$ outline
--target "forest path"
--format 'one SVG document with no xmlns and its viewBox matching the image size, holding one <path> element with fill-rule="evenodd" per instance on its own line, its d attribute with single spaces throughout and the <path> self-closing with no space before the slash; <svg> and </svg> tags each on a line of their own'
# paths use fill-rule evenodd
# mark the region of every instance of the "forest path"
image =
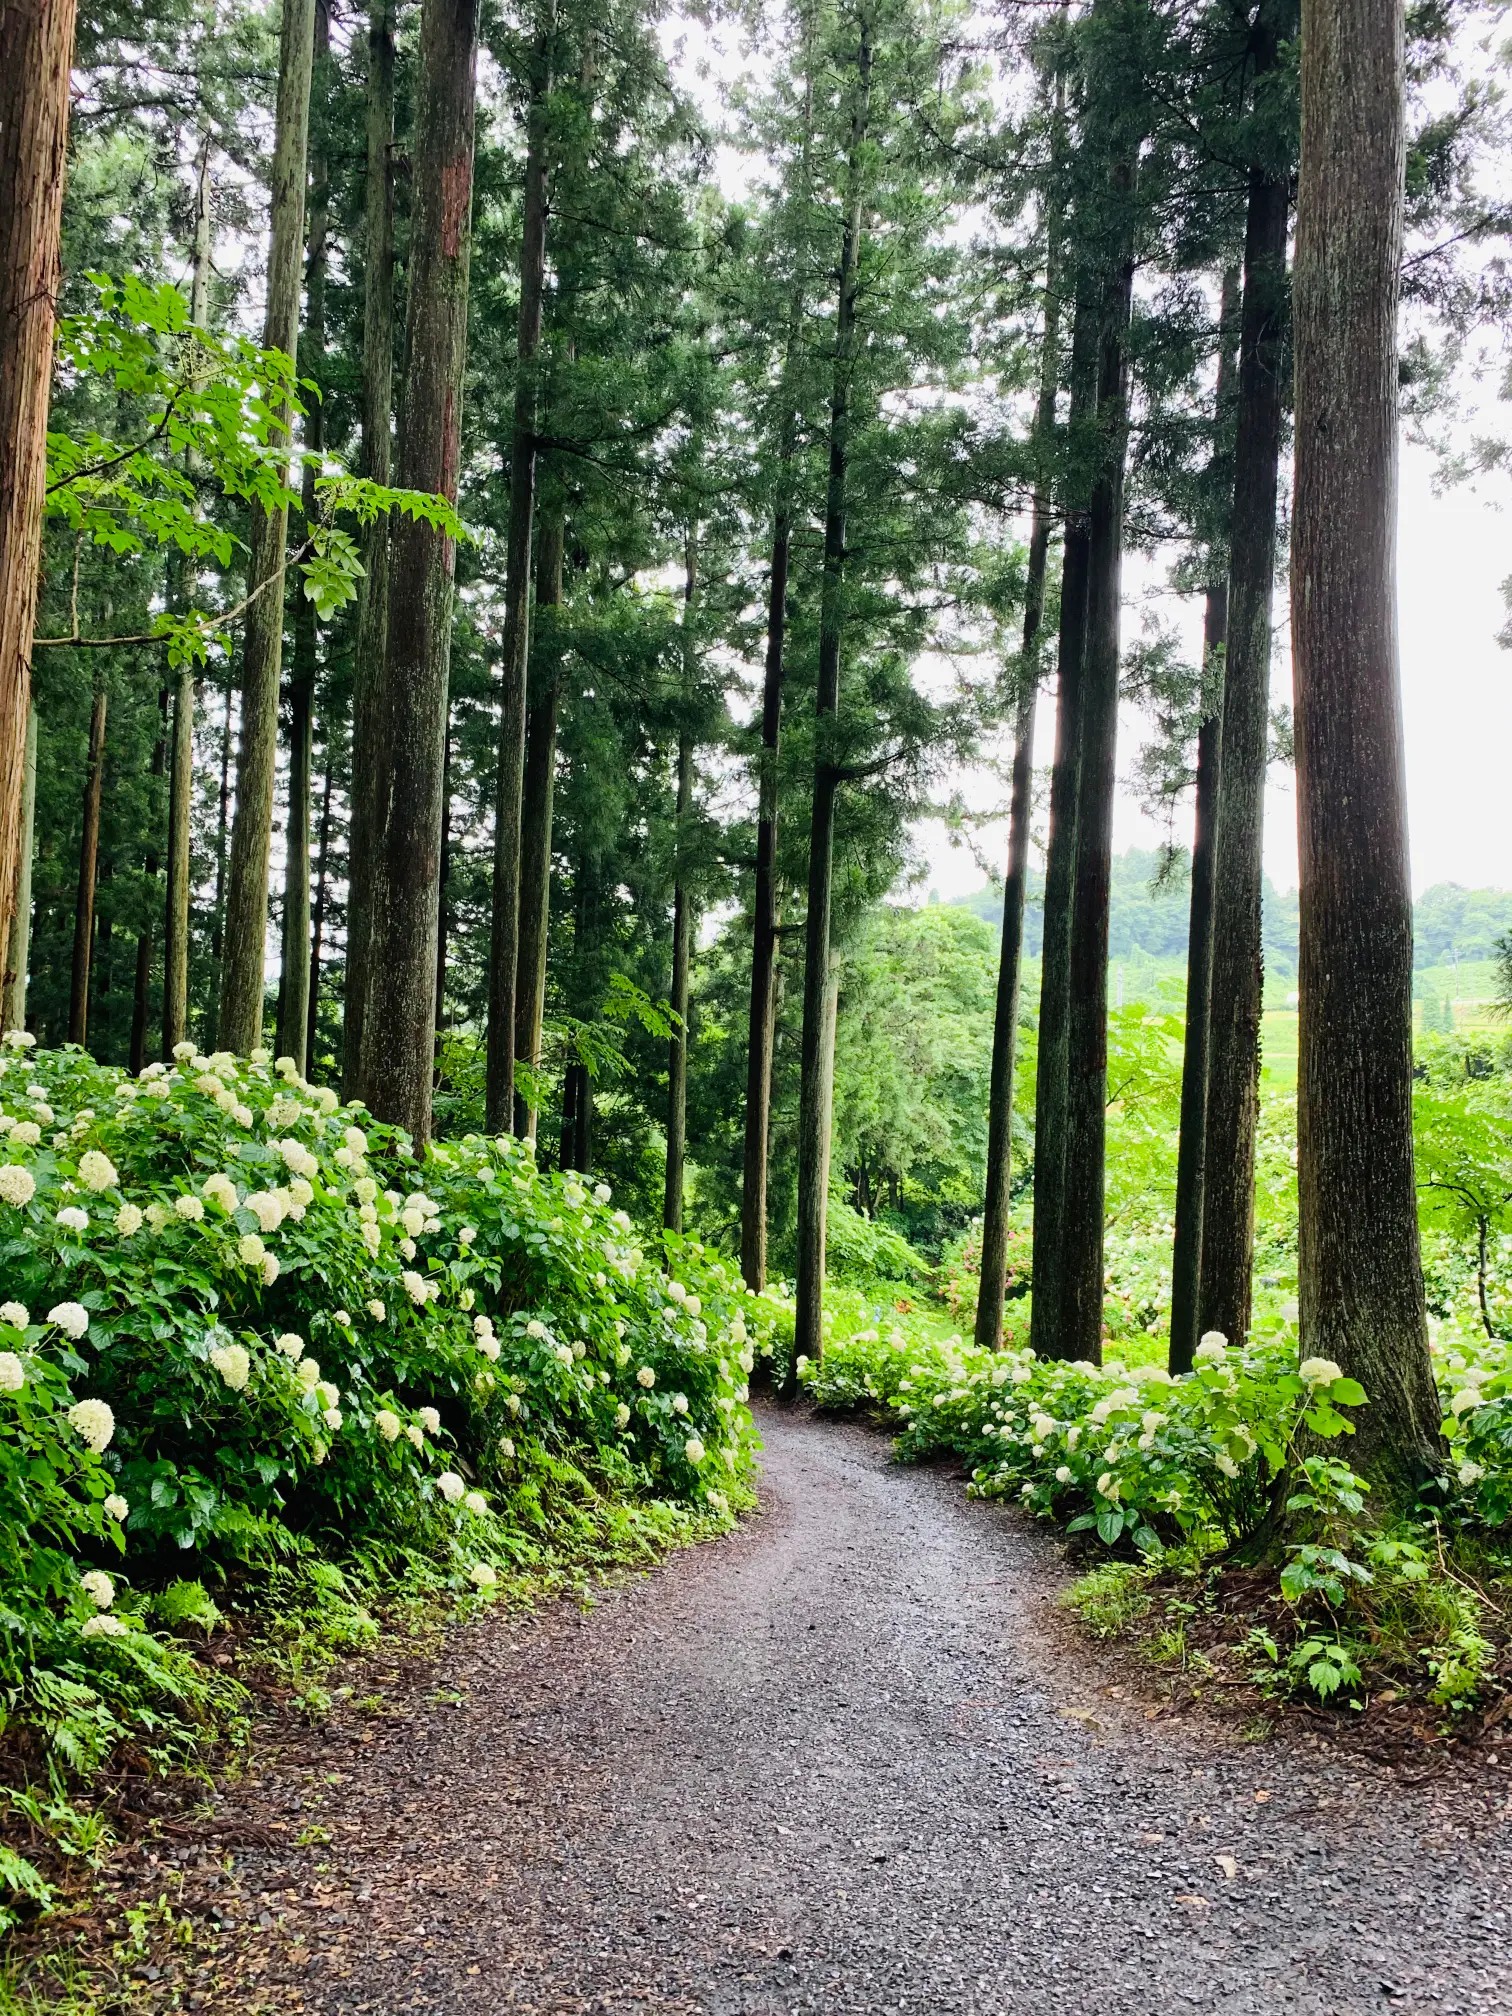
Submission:
<svg viewBox="0 0 1512 2016">
<path fill-rule="evenodd" d="M 1005 1509 L 969 1502 L 955 1479 L 891 1464 L 882 1437 L 765 1409 L 765 1514 L 725 1541 L 687 1553 L 583 1615 L 564 1606 L 534 1625 L 495 1617 L 451 1643 L 438 1688 L 461 1698 L 377 1731 L 358 1768 L 317 1789 L 332 1848 L 243 1853 L 235 1887 L 268 1929 L 254 2006 L 327 2012 L 708 2012 L 708 2016 L 790 2016 L 790 2012 L 1066 2012 L 1066 2016 L 1199 2012 L 1512 2011 L 1506 1800 L 1500 1785 L 1403 1788 L 1326 1749 L 1262 1743 L 1153 1715 L 1050 1609 L 1064 1575 L 1046 1538 Z"/>
</svg>

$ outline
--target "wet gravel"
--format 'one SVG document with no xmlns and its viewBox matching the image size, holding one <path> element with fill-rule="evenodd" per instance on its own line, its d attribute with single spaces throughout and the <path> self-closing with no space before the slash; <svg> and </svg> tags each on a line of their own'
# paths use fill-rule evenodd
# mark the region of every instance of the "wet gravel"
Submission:
<svg viewBox="0 0 1512 2016">
<path fill-rule="evenodd" d="M 767 1411 L 764 1515 L 724 1542 L 682 1556 L 584 1614 L 563 1607 L 535 1625 L 494 1619 L 454 1642 L 431 1693 L 319 1786 L 329 1848 L 261 1850 L 240 1858 L 237 1905 L 268 1931 L 257 2005 L 331 2013 L 708 2011 L 708 2016 L 789 2016 L 789 2011 L 1095 2015 L 1512 2011 L 1512 1905 L 1503 1771 L 1413 1788 L 1323 1746 L 1242 1742 L 1233 1731 L 1163 1717 L 1118 1664 L 1081 1643 L 1052 1609 L 1065 1575 L 1047 1538 L 1008 1510 L 967 1502 L 958 1480 L 893 1465 L 879 1436 Z"/>
</svg>

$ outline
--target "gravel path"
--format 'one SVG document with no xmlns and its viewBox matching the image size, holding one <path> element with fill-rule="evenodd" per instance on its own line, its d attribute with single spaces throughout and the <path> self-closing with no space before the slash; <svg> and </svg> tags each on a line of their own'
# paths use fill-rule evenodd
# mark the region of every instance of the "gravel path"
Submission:
<svg viewBox="0 0 1512 2016">
<path fill-rule="evenodd" d="M 288 1813 L 318 1811 L 333 1846 L 244 1853 L 225 1915 L 264 1932 L 255 1974 L 269 2006 L 331 2013 L 705 2011 L 713 2016 L 789 2016 L 789 2012 L 1064 2012 L 1064 2016 L 1198 2012 L 1512 2011 L 1505 1774 L 1487 1765 L 1477 1783 L 1404 1788 L 1324 1748 L 1241 1744 L 1231 1734 L 1156 1717 L 1116 1665 L 1078 1643 L 1050 1607 L 1063 1576 L 1048 1541 L 1007 1510 L 968 1503 L 955 1480 L 892 1465 L 878 1436 L 767 1411 L 765 1515 L 728 1540 L 682 1557 L 583 1616 L 563 1608 L 535 1626 L 494 1620 L 454 1642 L 438 1692 L 380 1731 L 339 1782 L 288 1788 Z"/>
</svg>

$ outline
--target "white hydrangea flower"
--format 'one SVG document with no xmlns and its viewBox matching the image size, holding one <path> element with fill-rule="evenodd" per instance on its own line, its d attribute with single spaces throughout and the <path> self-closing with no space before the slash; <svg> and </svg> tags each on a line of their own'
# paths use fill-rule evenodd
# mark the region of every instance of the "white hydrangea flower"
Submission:
<svg viewBox="0 0 1512 2016">
<path fill-rule="evenodd" d="M 477 1228 L 469 1224 L 461 1227 L 457 1235 L 459 1244 L 465 1248 L 471 1246 L 477 1238 Z"/>
<path fill-rule="evenodd" d="M 496 1572 L 490 1564 L 480 1562 L 473 1564 L 469 1571 L 470 1580 L 481 1590 L 495 1588 L 497 1581 Z"/>
<path fill-rule="evenodd" d="M 1480 1481 L 1486 1475 L 1484 1466 L 1467 1459 L 1458 1466 L 1458 1479 L 1462 1486 L 1468 1487 Z"/>
<path fill-rule="evenodd" d="M 610 1202 L 612 1194 L 610 1186 L 605 1183 L 600 1183 L 594 1187 L 593 1194 L 595 1201 L 602 1205 Z"/>
<path fill-rule="evenodd" d="M 542 1340 L 546 1335 L 546 1329 L 544 1323 L 537 1319 L 530 1319 L 526 1326 L 526 1336 L 534 1340 Z"/>
<path fill-rule="evenodd" d="M 492 1363 L 496 1363 L 501 1355 L 501 1346 L 496 1336 L 491 1331 L 479 1335 L 476 1339 L 477 1348 Z"/>
<path fill-rule="evenodd" d="M 342 1145 L 335 1150 L 334 1159 L 338 1166 L 349 1169 L 355 1165 L 357 1158 L 348 1146 Z"/>
<path fill-rule="evenodd" d="M 162 1077 L 151 1081 L 142 1087 L 143 1096 L 161 1101 L 166 1100 L 170 1097 L 172 1088 L 168 1081 Z"/>
<path fill-rule="evenodd" d="M 371 1177 L 364 1176 L 356 1180 L 353 1185 L 353 1194 L 361 1205 L 374 1205 L 377 1197 L 377 1184 Z"/>
<path fill-rule="evenodd" d="M 0 1305 L 0 1320 L 22 1329 L 28 1326 L 30 1320 L 27 1306 L 18 1301 L 11 1300 Z"/>
<path fill-rule="evenodd" d="M 1239 1474 L 1239 1466 L 1232 1456 L 1225 1452 L 1219 1452 L 1214 1459 L 1216 1468 L 1227 1478 L 1236 1479 Z"/>
<path fill-rule="evenodd" d="M 687 1299 L 687 1290 L 681 1282 L 674 1279 L 667 1283 L 666 1292 L 672 1301 L 679 1304 L 685 1303 Z"/>
<path fill-rule="evenodd" d="M 81 1627 L 81 1636 L 88 1638 L 99 1636 L 118 1637 L 127 1635 L 130 1628 L 124 1619 L 117 1615 L 96 1613 L 86 1618 Z"/>
<path fill-rule="evenodd" d="M 112 1519 L 119 1523 L 124 1523 L 128 1516 L 129 1508 L 127 1500 L 118 1493 L 110 1493 L 103 1501 L 103 1511 Z"/>
<path fill-rule="evenodd" d="M 423 1306 L 431 1293 L 430 1286 L 423 1277 L 413 1270 L 405 1270 L 401 1275 L 401 1283 L 412 1302 L 418 1306 Z"/>
<path fill-rule="evenodd" d="M 192 1195 L 184 1194 L 175 1199 L 173 1209 L 178 1217 L 191 1222 L 201 1222 L 205 1215 L 204 1206 L 200 1199 Z"/>
<path fill-rule="evenodd" d="M 172 1055 L 175 1061 L 182 1063 L 187 1059 L 193 1058 L 196 1053 L 196 1045 L 191 1041 L 185 1040 L 179 1042 L 173 1046 Z"/>
<path fill-rule="evenodd" d="M 239 1239 L 237 1250 L 239 1259 L 244 1265 L 260 1267 L 266 1255 L 266 1248 L 262 1239 L 256 1234 L 243 1234 Z"/>
<path fill-rule="evenodd" d="M 289 1187 L 289 1193 L 299 1217 L 313 1203 L 315 1194 L 313 1184 L 302 1176 L 294 1178 Z"/>
<path fill-rule="evenodd" d="M 413 1206 L 407 1206 L 400 1214 L 400 1222 L 411 1239 L 420 1234 L 424 1227 L 426 1215 L 423 1210 Z"/>
<path fill-rule="evenodd" d="M 48 1311 L 46 1322 L 57 1326 L 76 1342 L 84 1336 L 89 1326 L 89 1312 L 78 1302 L 66 1301 L 58 1304 Z"/>
<path fill-rule="evenodd" d="M 501 1458 L 506 1461 L 513 1460 L 515 1453 L 515 1444 L 509 1436 L 504 1436 L 499 1439 L 498 1448 Z"/>
<path fill-rule="evenodd" d="M 417 1410 L 417 1417 L 424 1429 L 433 1435 L 439 1433 L 441 1422 L 438 1410 L 432 1406 L 424 1406 Z"/>
<path fill-rule="evenodd" d="M 108 1156 L 98 1150 L 89 1150 L 79 1161 L 79 1176 L 89 1190 L 98 1192 L 117 1184 L 118 1172 Z"/>
<path fill-rule="evenodd" d="M 1479 1408 L 1483 1403 L 1482 1393 L 1473 1385 L 1461 1389 L 1452 1396 L 1450 1403 L 1451 1410 L 1457 1419 Z M 1304 1367 L 1303 1376 L 1307 1376 Z"/>
<path fill-rule="evenodd" d="M 174 1214 L 168 1207 L 159 1202 L 152 1202 L 147 1208 L 145 1214 L 146 1222 L 153 1233 L 160 1235 L 173 1220 Z"/>
<path fill-rule="evenodd" d="M 44 1098 L 36 1097 L 33 1109 L 36 1120 L 43 1125 L 49 1125 L 53 1123 L 56 1117 L 53 1108 Z"/>
<path fill-rule="evenodd" d="M 206 1096 L 217 1100 L 226 1096 L 225 1089 L 219 1078 L 212 1073 L 206 1071 L 194 1079 L 194 1088 Z"/>
<path fill-rule="evenodd" d="M 1108 1472 L 1103 1472 L 1096 1481 L 1096 1491 L 1110 1503 L 1117 1502 L 1121 1494 L 1121 1485 L 1118 1479 Z"/>
<path fill-rule="evenodd" d="M 648 1390 L 655 1386 L 656 1376 L 653 1368 L 643 1365 L 636 1374 L 638 1384 Z"/>
<path fill-rule="evenodd" d="M 275 1347 L 278 1352 L 293 1361 L 297 1361 L 303 1356 L 305 1345 L 301 1335 L 293 1332 L 286 1332 L 278 1335 L 275 1340 Z"/>
<path fill-rule="evenodd" d="M 18 1209 L 30 1202 L 35 1193 L 35 1180 L 29 1169 L 19 1165 L 7 1164 L 0 1167 L 0 1200 Z M 11 1138 L 15 1139 L 21 1131 L 19 1127 L 12 1130 Z"/>
<path fill-rule="evenodd" d="M 19 1027 L 6 1032 L 4 1040 L 7 1047 L 17 1051 L 29 1049 L 35 1045 L 36 1041 L 35 1035 Z"/>
<path fill-rule="evenodd" d="M 1194 1353 L 1194 1362 L 1202 1364 L 1217 1364 L 1223 1362 L 1227 1351 L 1227 1337 L 1222 1333 L 1215 1330 L 1204 1333 Z"/>
<path fill-rule="evenodd" d="M 337 1406 L 333 1405 L 326 1408 L 322 1415 L 322 1420 L 327 1429 L 334 1433 L 340 1429 L 343 1424 L 343 1414 Z"/>
<path fill-rule="evenodd" d="M 558 1344 L 554 1349 L 553 1355 L 565 1368 L 570 1369 L 574 1362 L 574 1355 L 570 1346 Z"/>
<path fill-rule="evenodd" d="M 327 1116 L 336 1111 L 339 1103 L 338 1096 L 334 1090 L 328 1087 L 320 1087 L 315 1090 L 313 1097 L 320 1112 Z"/>
<path fill-rule="evenodd" d="M 292 1083 L 299 1082 L 300 1074 L 296 1060 L 290 1055 L 281 1055 L 274 1060 L 274 1070 L 287 1081 Z"/>
<path fill-rule="evenodd" d="M 481 1515 L 487 1511 L 487 1502 L 483 1492 L 476 1490 L 469 1490 L 465 1495 L 462 1501 L 465 1510 L 475 1515 Z"/>
<path fill-rule="evenodd" d="M 685 1454 L 688 1461 L 696 1466 L 703 1461 L 706 1453 L 704 1445 L 698 1437 L 694 1436 L 689 1438 L 685 1444 Z"/>
<path fill-rule="evenodd" d="M 375 1412 L 373 1419 L 374 1426 L 385 1442 L 392 1443 L 397 1440 L 402 1430 L 402 1424 L 397 1416 L 389 1409 L 381 1408 Z"/>
<path fill-rule="evenodd" d="M 124 1237 L 133 1237 L 141 1228 L 144 1216 L 142 1208 L 134 1203 L 128 1202 L 121 1205 L 115 1215 L 116 1230 Z"/>
<path fill-rule="evenodd" d="M 92 1451 L 98 1455 L 108 1446 L 114 1435 L 115 1422 L 113 1412 L 107 1403 L 99 1399 L 87 1398 L 76 1403 L 68 1410 L 69 1423 Z"/>
<path fill-rule="evenodd" d="M 686 1396 L 679 1392 L 672 1396 L 671 1404 L 674 1414 L 681 1416 L 686 1414 L 688 1410 L 688 1402 Z"/>
<path fill-rule="evenodd" d="M 1343 1377 L 1341 1369 L 1335 1361 L 1317 1356 L 1303 1361 L 1299 1367 L 1299 1376 L 1311 1387 L 1329 1385 Z"/>
<path fill-rule="evenodd" d="M 20 1391 L 25 1384 L 25 1369 L 22 1360 L 17 1354 L 8 1351 L 0 1353 L 0 1393 L 10 1394 Z"/>
<path fill-rule="evenodd" d="M 284 1201 L 275 1190 L 250 1192 L 244 1201 L 244 1207 L 256 1217 L 261 1231 L 266 1234 L 276 1231 L 282 1222 L 285 1215 Z"/>
<path fill-rule="evenodd" d="M 381 1231 L 378 1225 L 374 1223 L 366 1223 L 360 1226 L 360 1232 L 363 1242 L 371 1254 L 375 1256 L 378 1252 L 381 1244 Z"/>
<path fill-rule="evenodd" d="M 333 1320 L 338 1324 L 344 1326 L 350 1326 L 352 1319 L 349 1312 L 343 1308 L 339 1308 L 333 1312 Z"/>
<path fill-rule="evenodd" d="M 1064 1486 L 1073 1483 L 1073 1472 L 1068 1466 L 1061 1464 L 1054 1473 L 1056 1482 Z"/>
<path fill-rule="evenodd" d="M 108 1610 L 113 1606 L 115 1595 L 115 1586 L 110 1576 L 101 1570 L 96 1569 L 84 1572 L 80 1578 L 80 1585 L 98 1610 Z"/>
<path fill-rule="evenodd" d="M 416 1259 L 417 1249 L 414 1239 L 406 1235 L 398 1241 L 398 1249 L 402 1257 L 407 1260 Z"/>
<path fill-rule="evenodd" d="M 353 1124 L 344 1130 L 343 1139 L 345 1145 L 354 1155 L 361 1156 L 366 1154 L 368 1144 L 365 1132 Z"/>
<path fill-rule="evenodd" d="M 424 1443 L 424 1438 L 421 1428 L 417 1425 L 412 1423 L 406 1425 L 404 1432 L 406 1438 L 417 1451 L 423 1449 Z"/>
<path fill-rule="evenodd" d="M 70 1206 L 62 1209 L 56 1215 L 56 1222 L 65 1229 L 80 1233 L 87 1231 L 89 1226 L 89 1220 L 87 1212 L 81 1208 Z"/>
<path fill-rule="evenodd" d="M 224 1172 L 215 1172 L 204 1181 L 202 1187 L 203 1195 L 228 1212 L 234 1211 L 238 1204 L 238 1193 L 234 1180 Z"/>
<path fill-rule="evenodd" d="M 374 1321 L 381 1322 L 386 1321 L 386 1304 L 380 1299 L 371 1299 L 366 1304 L 367 1312 Z"/>
<path fill-rule="evenodd" d="M 314 1391 L 322 1408 L 327 1409 L 334 1408 L 338 1403 L 340 1396 L 337 1386 L 329 1380 L 320 1380 L 315 1383 Z"/>
<path fill-rule="evenodd" d="M 436 1479 L 436 1486 L 442 1497 L 450 1504 L 457 1504 L 463 1497 L 466 1489 L 463 1478 L 456 1473 L 448 1470 L 440 1473 Z"/>
<path fill-rule="evenodd" d="M 261 1265 L 261 1275 L 265 1287 L 272 1287 L 280 1276 L 281 1264 L 276 1254 L 265 1253 Z"/>
<path fill-rule="evenodd" d="M 298 1380 L 305 1390 L 313 1392 L 320 1381 L 321 1376 L 319 1364 L 313 1357 L 307 1356 L 298 1362 L 296 1370 Z"/>
<path fill-rule="evenodd" d="M 616 1407 L 615 1414 L 616 1427 L 622 1430 L 629 1424 L 631 1417 L 631 1411 L 628 1405 L 622 1402 Z"/>
<path fill-rule="evenodd" d="M 209 1362 L 217 1371 L 228 1388 L 239 1392 L 247 1386 L 251 1365 L 249 1353 L 243 1345 L 233 1343 L 213 1347 L 209 1354 Z"/>
</svg>

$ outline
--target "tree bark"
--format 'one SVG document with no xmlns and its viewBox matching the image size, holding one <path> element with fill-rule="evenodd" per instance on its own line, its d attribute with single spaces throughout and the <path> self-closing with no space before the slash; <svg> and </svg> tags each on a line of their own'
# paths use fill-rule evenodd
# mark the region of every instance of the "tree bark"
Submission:
<svg viewBox="0 0 1512 2016">
<path fill-rule="evenodd" d="M 815 732 L 815 766 L 808 881 L 798 1144 L 798 1248 L 795 1356 L 821 1357 L 834 1036 L 830 953 L 835 809 L 839 780 L 830 745 L 839 704 L 841 660 L 844 629 L 845 552 L 851 381 L 856 351 L 856 304 L 864 207 L 864 152 L 869 122 L 872 59 L 871 16 L 861 14 L 847 166 L 846 203 L 838 288 L 830 427 Z"/>
<path fill-rule="evenodd" d="M 374 717 L 386 650 L 389 525 L 382 516 L 367 530 L 363 545 L 364 579 L 360 587 L 353 678 L 352 771 L 342 1049 L 344 1099 L 362 1098 L 361 1049 L 370 926 L 374 804 L 384 798 Z M 365 182 L 365 279 L 361 449 L 363 473 L 382 486 L 390 483 L 394 312 L 394 0 L 374 0 L 370 9 Z"/>
<path fill-rule="evenodd" d="M 1124 472 L 1127 440 L 1127 339 L 1132 295 L 1133 262 L 1126 245 L 1108 279 L 1101 322 L 1097 409 L 1100 456 L 1090 503 L 1086 640 L 1083 674 L 1075 884 L 1069 965 L 1066 1145 L 1061 1203 L 1059 1336 L 1057 1357 L 1101 1363 L 1104 1274 L 1104 1212 L 1107 1061 L 1107 962 L 1120 660 L 1120 618 Z M 1114 201 L 1128 202 L 1133 182 L 1132 164 L 1114 169 Z"/>
<path fill-rule="evenodd" d="M 1395 527 L 1398 447 L 1397 304 L 1403 222 L 1404 68 L 1402 12 L 1385 0 L 1304 0 L 1302 26 L 1302 145 L 1294 276 L 1296 463 L 1291 580 L 1300 876 L 1299 1271 L 1302 1354 L 1334 1359 L 1367 1390 L 1347 1460 L 1377 1485 L 1377 1505 L 1409 1490 L 1440 1463 L 1439 1411 L 1427 1342 L 1411 1133 L 1412 920 L 1395 608 Z"/>
<path fill-rule="evenodd" d="M 445 988 L 450 920 L 448 895 L 452 869 L 451 830 L 452 800 L 452 743 L 450 729 L 451 714 L 449 695 L 443 730 L 442 806 L 438 882 L 438 914 L 434 992 L 436 1028 L 438 1034 L 445 1026 Z"/>
<path fill-rule="evenodd" d="M 251 508 L 248 593 L 255 596 L 244 619 L 241 730 L 226 898 L 218 1036 L 221 1047 L 246 1055 L 262 1041 L 269 868 L 284 620 L 283 572 L 286 561 L 287 510 Z M 298 336 L 308 128 L 316 0 L 283 0 L 273 167 L 264 346 L 295 358 Z M 284 402 L 274 401 L 274 440 L 287 443 L 289 414 Z"/>
<path fill-rule="evenodd" d="M 669 1045 L 668 1108 L 663 1227 L 681 1233 L 685 1169 L 689 994 L 694 932 L 694 905 L 688 878 L 690 828 L 693 798 L 694 746 L 691 725 L 685 715 L 678 738 L 674 863 L 673 963 L 670 1002 L 674 1020 Z M 692 705 L 695 670 L 695 649 L 692 628 L 697 581 L 696 531 L 690 531 L 687 541 L 683 620 L 684 707 Z"/>
<path fill-rule="evenodd" d="M 558 715 L 560 696 L 560 655 L 553 637 L 549 662 L 538 662 L 537 693 L 528 717 L 522 816 L 521 879 L 515 1051 L 534 1075 L 539 1073 L 548 948 L 551 856 Z M 536 607 L 558 610 L 562 602 L 565 540 L 565 522 L 559 499 L 543 510 L 537 542 Z M 534 1141 L 537 1127 L 537 1110 L 515 1093 L 515 1133 Z M 540 634 L 536 634 L 535 656 L 543 661 Z"/>
<path fill-rule="evenodd" d="M 194 719 L 196 691 L 195 667 L 190 662 L 178 668 L 174 680 L 173 715 L 169 761 L 169 801 L 164 948 L 163 1057 L 167 1060 L 187 1034 L 188 1004 L 188 962 L 190 929 Z M 210 136 L 207 130 L 201 137 L 197 169 L 189 320 L 199 330 L 208 327 L 212 237 Z"/>
<path fill-rule="evenodd" d="M 311 920 L 310 867 L 315 691 L 318 656 L 318 628 L 315 606 L 301 590 L 295 593 L 290 698 L 288 810 L 276 1048 L 305 1071 L 310 994 Z M 300 373 L 322 391 L 325 363 L 325 298 L 330 212 L 330 189 L 324 131 L 329 96 L 330 28 L 328 0 L 316 0 L 310 143 L 305 322 L 300 349 Z M 323 450 L 325 433 L 323 401 L 310 395 L 302 432 L 307 449 Z M 306 465 L 301 482 L 301 518 L 306 531 L 316 522 L 315 469 Z"/>
<path fill-rule="evenodd" d="M 318 841 L 318 864 L 312 915 L 310 954 L 310 974 L 305 1049 L 307 1073 L 314 1068 L 322 967 L 322 953 L 328 890 L 334 750 L 332 724 L 327 724 L 324 771 Z"/>
<path fill-rule="evenodd" d="M 82 1047 L 87 1043 L 90 983 L 93 942 L 108 695 L 103 680 L 97 680 L 94 690 L 89 731 L 86 778 L 84 787 L 72 961 L 68 1041 Z"/>
<path fill-rule="evenodd" d="M 519 944 L 523 782 L 528 683 L 530 562 L 534 506 L 537 411 L 536 361 L 542 329 L 548 178 L 548 109 L 556 0 L 542 0 L 543 18 L 535 43 L 523 199 L 523 218 L 502 650 L 503 661 L 490 944 L 486 1095 L 487 1127 L 495 1133 L 508 1127 L 512 1117 Z"/>
<path fill-rule="evenodd" d="M 9 949 L 17 896 L 30 689 L 30 665 L 39 575 L 53 331 L 60 276 L 60 233 L 75 14 L 74 0 L 7 0 L 0 7 L 0 341 L 0 944 Z"/>
<path fill-rule="evenodd" d="M 1213 875 L 1212 962 L 1199 1327 L 1241 1342 L 1249 1331 L 1263 980 L 1262 898 L 1264 796 L 1269 753 L 1271 637 L 1279 463 L 1284 396 L 1288 184 L 1251 171 L 1246 236 L 1225 674 Z"/>
<path fill-rule="evenodd" d="M 1211 991 L 1213 854 L 1221 751 L 1222 678 L 1227 632 L 1228 582 L 1226 570 L 1210 579 L 1206 595 L 1202 673 L 1204 709 L 1197 736 L 1188 955 L 1173 1246 L 1171 1318 L 1168 1368 L 1174 1375 L 1191 1370 L 1200 1330 L 1199 1295 L 1205 1190 L 1205 1142 L 1209 1008 Z M 1233 464 L 1228 432 L 1237 346 L 1238 275 L 1231 268 L 1223 275 L 1215 397 L 1215 458 L 1222 472 Z"/>
<path fill-rule="evenodd" d="M 1031 839 L 1033 750 L 1040 669 L 1040 647 L 1051 524 L 1051 501 L 1041 480 L 1034 493 L 1019 667 L 1007 866 L 988 1103 L 987 1156 L 979 1288 L 974 1330 L 976 1344 L 993 1351 L 1001 1347 L 1011 1201 L 1012 1122 L 1021 984 L 1023 924 Z M 1035 441 L 1039 455 L 1047 461 L 1053 446 L 1060 357 L 1060 260 L 1063 202 L 1060 178 L 1065 89 L 1058 79 L 1047 212 L 1045 289 Z"/>
<path fill-rule="evenodd" d="M 152 914 L 149 910 L 147 922 L 138 933 L 135 966 L 132 1017 L 128 1049 L 128 1069 L 133 1076 L 139 1074 L 146 1064 L 146 1034 L 149 1010 L 154 944 Z M 159 694 L 160 732 L 155 741 L 150 772 L 154 778 L 162 778 L 166 770 L 169 694 L 165 687 Z M 153 846 L 144 855 L 144 873 L 154 884 L 159 870 L 159 857 Z"/>
<path fill-rule="evenodd" d="M 429 1142 L 433 1083 L 439 856 L 455 554 L 453 540 L 437 529 L 406 519 L 391 528 L 387 651 L 377 721 L 384 755 L 383 800 L 378 808 L 362 1040 L 362 1077 L 375 1116 L 405 1127 L 418 1147 Z M 421 22 L 407 328 L 407 368 L 399 475 L 402 485 L 457 499 L 466 332 L 478 34 L 477 0 L 426 0 Z"/>
<path fill-rule="evenodd" d="M 0 1030 L 24 1029 L 26 1020 L 26 1001 L 30 953 L 33 859 L 35 840 L 35 823 L 38 719 L 35 705 L 28 708 L 25 737 L 15 905 L 10 925 L 3 1000 L 0 1004 Z"/>
<path fill-rule="evenodd" d="M 1032 1267 L 1031 1348 L 1038 1357 L 1055 1356 L 1059 1326 L 1059 1249 L 1066 1138 L 1070 942 L 1076 859 L 1090 527 L 1084 495 L 1073 490 L 1065 502 L 1058 643 L 1056 734 L 1050 794 L 1037 1054 Z M 1068 433 L 1073 441 L 1097 402 L 1098 308 L 1080 277 L 1073 325 Z"/>
</svg>

